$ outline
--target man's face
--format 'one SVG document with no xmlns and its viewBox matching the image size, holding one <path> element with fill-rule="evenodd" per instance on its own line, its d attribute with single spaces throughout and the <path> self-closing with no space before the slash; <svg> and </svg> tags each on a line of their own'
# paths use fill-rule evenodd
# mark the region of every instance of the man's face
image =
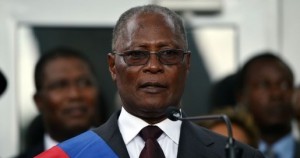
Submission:
<svg viewBox="0 0 300 158">
<path fill-rule="evenodd" d="M 35 101 L 40 112 L 44 118 L 44 120 L 46 127 L 51 130 L 56 130 L 59 132 L 67 132 L 75 133 L 82 132 L 90 128 L 94 120 L 97 101 L 97 89 L 95 83 L 95 79 L 86 63 L 77 58 L 67 57 L 68 58 L 62 57 L 64 58 L 57 58 L 50 61 L 46 64 L 44 71 L 41 91 L 35 95 Z"/>
<path fill-rule="evenodd" d="M 163 65 L 158 59 L 156 55 L 152 54 L 151 53 L 149 61 L 145 65 L 135 66 L 130 66 L 125 63 L 122 56 L 110 54 L 108 55 L 110 71 L 113 79 L 116 83 L 123 103 L 123 106 L 128 112 L 145 120 L 157 122 L 165 118 L 164 113 L 168 106 L 174 106 L 179 107 L 180 99 L 184 90 L 184 84 L 190 67 L 189 62 L 190 54 L 184 56 L 183 62 L 173 65 Z M 140 14 L 130 19 L 126 27 L 126 34 L 118 39 L 116 45 L 116 51 L 121 53 L 130 50 L 142 50 L 151 52 L 156 52 L 168 49 L 184 49 L 184 42 L 176 32 L 173 25 L 169 19 L 159 14 L 154 13 Z"/>
<path fill-rule="evenodd" d="M 243 102 L 247 105 L 255 120 L 258 124 L 260 128 L 269 129 L 273 127 L 279 128 L 289 126 L 291 118 L 291 102 L 293 90 L 293 83 L 292 79 L 287 70 L 282 64 L 277 61 L 273 60 L 258 60 L 249 67 L 246 77 L 246 83 L 245 89 L 242 96 Z"/>
</svg>

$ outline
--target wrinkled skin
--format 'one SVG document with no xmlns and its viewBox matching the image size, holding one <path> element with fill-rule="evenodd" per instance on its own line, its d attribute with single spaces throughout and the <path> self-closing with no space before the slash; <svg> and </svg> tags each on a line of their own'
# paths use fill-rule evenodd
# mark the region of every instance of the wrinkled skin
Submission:
<svg viewBox="0 0 300 158">
<path fill-rule="evenodd" d="M 46 128 L 52 138 L 59 142 L 65 140 L 89 129 L 94 121 L 97 102 L 98 92 L 95 82 L 95 78 L 86 63 L 76 58 L 69 57 L 67 58 L 57 58 L 48 62 L 44 70 L 44 79 L 42 82 L 42 89 L 33 96 L 38 109 L 42 115 L 44 122 Z"/>
<path fill-rule="evenodd" d="M 169 106 L 179 106 L 181 97 L 184 90 L 185 81 L 189 71 L 190 65 L 190 55 L 185 55 L 183 62 L 175 65 L 164 65 L 160 63 L 156 56 L 152 54 L 147 64 L 139 66 L 129 66 L 124 62 L 123 57 L 110 54 L 108 56 L 109 67 L 111 75 L 117 86 L 124 108 L 130 113 L 145 120 L 147 123 L 156 123 L 166 118 L 165 111 Z M 127 50 L 146 50 L 152 52 L 157 52 L 166 49 L 185 49 L 184 41 L 175 30 L 173 25 L 169 18 L 156 13 L 142 13 L 130 19 L 127 24 L 125 34 L 121 37 L 119 37 L 116 43 L 116 52 L 123 52 Z"/>
</svg>

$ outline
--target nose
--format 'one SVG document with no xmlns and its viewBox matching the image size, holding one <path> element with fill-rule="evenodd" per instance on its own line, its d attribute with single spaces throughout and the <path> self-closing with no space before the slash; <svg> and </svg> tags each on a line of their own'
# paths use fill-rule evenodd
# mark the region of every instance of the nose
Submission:
<svg viewBox="0 0 300 158">
<path fill-rule="evenodd" d="M 147 64 L 144 65 L 144 67 L 143 72 L 158 73 L 164 72 L 163 71 L 163 66 L 161 62 L 160 63 L 159 58 L 156 53 L 150 53 L 149 59 L 147 63 Z"/>
<path fill-rule="evenodd" d="M 67 92 L 70 98 L 74 99 L 75 97 L 75 99 L 80 97 L 80 88 L 74 85 L 72 85 L 71 87 L 70 85 L 68 92 Z"/>
<path fill-rule="evenodd" d="M 273 84 L 270 88 L 270 93 L 272 98 L 276 100 L 278 100 L 282 99 L 285 93 L 285 90 L 280 87 L 280 85 L 275 85 Z"/>
</svg>

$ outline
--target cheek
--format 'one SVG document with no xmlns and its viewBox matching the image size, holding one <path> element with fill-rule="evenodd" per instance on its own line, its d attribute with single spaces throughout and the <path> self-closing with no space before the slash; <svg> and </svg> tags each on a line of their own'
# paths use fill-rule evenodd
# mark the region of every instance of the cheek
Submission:
<svg viewBox="0 0 300 158">
<path fill-rule="evenodd" d="M 269 97 L 267 93 L 266 92 L 266 91 L 258 89 L 252 89 L 254 90 L 250 90 L 249 95 L 249 100 L 248 100 L 250 105 L 253 107 L 257 108 L 262 107 L 267 104 L 268 100 L 268 96 Z"/>
<path fill-rule="evenodd" d="M 64 100 L 63 98 L 65 98 L 64 94 L 56 93 L 50 93 L 45 97 L 44 101 L 45 99 L 43 106 L 43 111 L 44 113 L 55 114 L 58 110 L 59 112 L 61 107 L 62 107 Z"/>
<path fill-rule="evenodd" d="M 128 90 L 134 88 L 137 81 L 135 81 L 139 78 L 138 75 L 139 75 L 141 70 L 140 71 L 139 67 L 129 67 L 125 68 L 125 66 L 119 66 L 121 65 L 117 66 L 116 76 L 117 86 L 121 89 L 127 88 L 125 89 Z"/>
<path fill-rule="evenodd" d="M 92 90 L 87 90 L 83 92 L 83 97 L 88 106 L 93 107 L 98 103 L 98 98 L 99 100 L 98 95 L 98 93 L 96 89 L 90 89 Z"/>
<path fill-rule="evenodd" d="M 187 75 L 187 72 L 184 70 L 186 69 L 180 68 L 176 71 L 168 71 L 170 72 L 167 76 L 168 79 L 169 77 L 171 84 L 169 85 L 176 85 L 178 86 L 173 86 L 173 88 L 177 88 L 179 92 L 180 91 L 184 91 L 182 90 L 184 89 Z"/>
<path fill-rule="evenodd" d="M 293 100 L 293 92 L 291 89 L 290 91 L 284 92 L 283 91 L 284 95 L 283 93 L 285 101 L 288 102 L 292 102 Z M 300 96 L 298 96 L 298 102 L 299 100 L 298 105 L 300 102 Z"/>
</svg>

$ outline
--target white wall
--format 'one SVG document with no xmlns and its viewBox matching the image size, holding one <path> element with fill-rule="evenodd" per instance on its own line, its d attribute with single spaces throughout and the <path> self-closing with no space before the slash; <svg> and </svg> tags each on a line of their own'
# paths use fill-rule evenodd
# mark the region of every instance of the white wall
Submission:
<svg viewBox="0 0 300 158">
<path fill-rule="evenodd" d="M 283 11 L 282 28 L 283 26 L 281 41 L 282 39 L 282 49 L 283 57 L 288 61 L 294 72 L 296 76 L 296 84 L 300 86 L 300 43 L 299 45 L 300 39 L 300 9 L 299 11 L 300 5 L 300 1 L 298 0 L 284 0 L 283 3 Z"/>
<path fill-rule="evenodd" d="M 0 135 L 0 141 L 1 139 L 0 148 L 0 157 L 6 157 L 11 156 L 12 153 L 16 153 L 18 149 L 18 123 L 17 117 L 16 96 L 16 89 L 15 80 L 16 76 L 15 69 L 15 55 L 14 53 L 15 49 L 13 44 L 14 36 L 14 32 L 15 26 L 12 21 L 11 18 L 12 15 L 9 14 L 10 5 L 4 1 L 0 1 L 0 67 L 2 71 L 6 77 L 9 81 L 7 89 L 5 93 L 0 98 L 0 128 L 1 126 Z"/>
</svg>

